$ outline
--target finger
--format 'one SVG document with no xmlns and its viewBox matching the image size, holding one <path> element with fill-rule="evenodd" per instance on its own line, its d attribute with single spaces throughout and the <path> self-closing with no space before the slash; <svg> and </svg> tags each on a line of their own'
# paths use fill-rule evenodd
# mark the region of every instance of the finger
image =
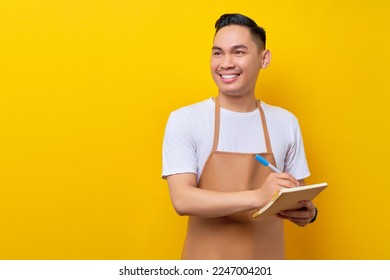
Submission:
<svg viewBox="0 0 390 280">
<path fill-rule="evenodd" d="M 302 227 L 305 226 L 310 223 L 310 219 L 306 218 L 297 218 L 289 217 L 278 214 L 277 215 L 278 217 L 283 219 L 288 220 L 292 222 L 297 225 Z"/>
<path fill-rule="evenodd" d="M 276 178 L 274 182 L 280 187 L 290 188 L 297 187 L 297 186 L 294 181 L 288 180 L 290 179 Z"/>
<path fill-rule="evenodd" d="M 284 179 L 288 180 L 297 181 L 291 174 L 285 172 L 282 172 L 278 173 L 270 173 L 269 176 L 272 177 L 280 179 Z"/>
<path fill-rule="evenodd" d="M 299 184 L 298 180 L 290 174 L 285 172 L 280 172 L 282 173 L 275 173 L 276 177 L 276 178 L 290 181 L 292 182 L 294 186 L 298 186 Z"/>
<path fill-rule="evenodd" d="M 277 179 L 276 181 L 277 185 L 281 187 L 290 188 L 297 187 L 297 185 L 292 181 L 284 179 Z"/>
<path fill-rule="evenodd" d="M 299 210 L 285 210 L 281 212 L 280 211 L 280 215 L 291 218 L 302 219 L 311 219 L 313 216 L 313 211 L 310 211 L 305 208 L 303 208 Z"/>
<path fill-rule="evenodd" d="M 300 201 L 301 204 L 310 211 L 313 211 L 315 209 L 315 205 L 310 201 L 306 200 L 302 200 L 304 201 Z"/>
</svg>

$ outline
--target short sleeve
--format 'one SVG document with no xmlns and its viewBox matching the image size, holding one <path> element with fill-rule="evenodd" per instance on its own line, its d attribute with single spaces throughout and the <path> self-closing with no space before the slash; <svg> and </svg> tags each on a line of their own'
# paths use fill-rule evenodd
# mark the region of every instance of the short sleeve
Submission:
<svg viewBox="0 0 390 280">
<path fill-rule="evenodd" d="M 190 122 L 186 120 L 186 116 L 176 111 L 171 113 L 166 126 L 163 143 L 163 155 L 162 153 L 163 163 L 162 178 L 166 179 L 167 176 L 182 173 L 197 173 L 197 169 L 196 150 L 194 138 L 191 132 L 189 125 Z"/>
<path fill-rule="evenodd" d="M 294 122 L 292 128 L 292 132 L 290 142 L 287 153 L 285 158 L 284 167 L 284 171 L 289 173 L 293 175 L 297 180 L 303 179 L 311 175 L 308 166 L 305 153 L 302 135 L 300 127 L 298 122 L 296 118 L 294 118 Z"/>
</svg>

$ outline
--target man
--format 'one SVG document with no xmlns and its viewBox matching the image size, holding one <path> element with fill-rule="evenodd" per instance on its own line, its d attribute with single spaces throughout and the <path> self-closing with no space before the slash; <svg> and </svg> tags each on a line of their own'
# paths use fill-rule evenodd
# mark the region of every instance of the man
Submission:
<svg viewBox="0 0 390 280">
<path fill-rule="evenodd" d="M 304 184 L 303 179 L 310 175 L 307 165 L 299 126 L 295 117 L 285 110 L 256 100 L 255 87 L 260 70 L 266 68 L 270 62 L 271 56 L 270 51 L 265 48 L 266 42 L 265 31 L 251 19 L 239 14 L 224 14 L 217 20 L 210 65 L 212 76 L 218 88 L 218 96 L 177 110 L 170 115 L 165 132 L 163 148 L 163 178 L 167 179 L 172 203 L 178 215 L 189 215 L 188 228 L 182 259 L 284 259 L 283 218 L 303 227 L 314 220 L 318 211 L 310 201 L 302 201 L 302 208 L 284 211 L 275 216 L 252 219 L 252 213 L 270 201 L 274 193 L 282 187 L 292 187 Z M 284 172 L 276 173 L 255 161 L 255 154 L 260 154 Z"/>
</svg>

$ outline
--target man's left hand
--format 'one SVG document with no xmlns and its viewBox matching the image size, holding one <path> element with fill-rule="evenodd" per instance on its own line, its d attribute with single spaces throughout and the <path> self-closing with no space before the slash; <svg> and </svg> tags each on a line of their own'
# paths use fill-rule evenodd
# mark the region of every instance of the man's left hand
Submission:
<svg viewBox="0 0 390 280">
<path fill-rule="evenodd" d="M 298 209 L 289 210 L 285 210 L 277 214 L 277 216 L 283 219 L 289 220 L 299 226 L 303 227 L 310 223 L 314 218 L 316 215 L 316 208 L 312 202 L 310 201 L 301 201 L 300 203 L 302 204 L 302 208 Z"/>
</svg>

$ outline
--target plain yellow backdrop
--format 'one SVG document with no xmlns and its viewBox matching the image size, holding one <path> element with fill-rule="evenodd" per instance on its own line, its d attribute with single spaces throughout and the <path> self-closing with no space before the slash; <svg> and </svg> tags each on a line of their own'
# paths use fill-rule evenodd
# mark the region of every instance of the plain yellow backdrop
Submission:
<svg viewBox="0 0 390 280">
<path fill-rule="evenodd" d="M 390 194 L 388 175 L 390 115 L 389 3 L 383 0 L 359 1 L 244 1 L 72 0 L 15 0 L 0 2 L 0 259 L 179 259 L 186 228 L 186 218 L 177 216 L 172 208 L 165 180 L 161 179 L 161 148 L 165 125 L 170 112 L 175 109 L 216 95 L 216 88 L 210 76 L 209 60 L 215 21 L 222 13 L 237 12 L 250 16 L 266 29 L 269 48 L 274 56 L 270 67 L 261 73 L 256 95 L 268 103 L 283 107 L 294 113 L 300 121 L 312 176 L 307 179 L 308 184 L 326 181 L 331 185 L 315 202 L 319 209 L 318 222 L 303 229 L 286 223 L 287 256 L 291 259 L 390 259 L 388 206 Z"/>
</svg>

